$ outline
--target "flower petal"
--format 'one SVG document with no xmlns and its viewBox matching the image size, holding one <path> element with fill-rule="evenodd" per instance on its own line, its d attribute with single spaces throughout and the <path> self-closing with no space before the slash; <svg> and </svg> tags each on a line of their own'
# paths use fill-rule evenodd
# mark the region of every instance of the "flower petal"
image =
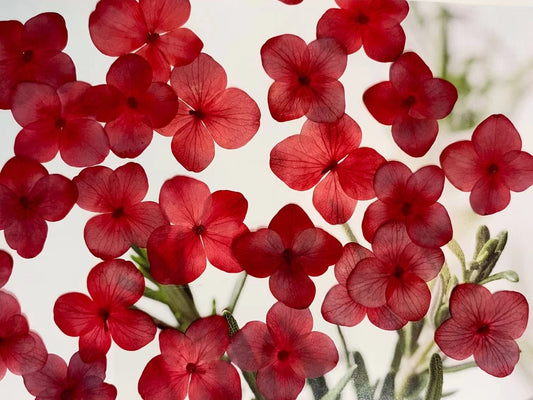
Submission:
<svg viewBox="0 0 533 400">
<path fill-rule="evenodd" d="M 353 300 L 348 294 L 346 287 L 339 285 L 334 285 L 327 293 L 321 307 L 321 313 L 324 319 L 330 323 L 345 326 L 354 326 L 363 320 L 366 314 L 366 308 Z"/>
</svg>

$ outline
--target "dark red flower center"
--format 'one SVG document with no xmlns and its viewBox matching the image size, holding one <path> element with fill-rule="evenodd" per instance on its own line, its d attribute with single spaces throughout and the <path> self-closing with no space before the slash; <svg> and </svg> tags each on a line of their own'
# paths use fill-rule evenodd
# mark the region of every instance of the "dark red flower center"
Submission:
<svg viewBox="0 0 533 400">
<path fill-rule="evenodd" d="M 57 129 L 63 130 L 65 127 L 66 123 L 65 119 L 60 117 L 55 121 L 55 125 Z"/>
<path fill-rule="evenodd" d="M 287 248 L 287 249 L 284 250 L 282 254 L 283 257 L 288 264 L 291 264 L 293 257 L 294 259 L 294 255 L 292 251 L 292 250 Z"/>
<path fill-rule="evenodd" d="M 415 97 L 411 95 L 409 96 L 403 100 L 402 107 L 408 109 L 410 109 L 412 106 L 416 101 Z"/>
<path fill-rule="evenodd" d="M 356 20 L 360 24 L 367 24 L 369 21 L 369 17 L 364 14 L 359 14 Z"/>
<path fill-rule="evenodd" d="M 396 265 L 394 269 L 394 274 L 393 272 L 394 277 L 400 279 L 403 275 L 405 271 L 404 272 L 404 268 L 398 265 Z"/>
<path fill-rule="evenodd" d="M 31 207 L 31 203 L 27 196 L 24 196 L 24 195 L 19 198 L 19 203 L 24 210 L 29 210 Z"/>
<path fill-rule="evenodd" d="M 22 53 L 22 57 L 23 61 L 27 63 L 33 60 L 34 54 L 32 50 L 27 50 Z"/>
<path fill-rule="evenodd" d="M 499 168 L 498 169 L 498 165 L 494 163 L 493 163 L 488 166 L 487 171 L 489 175 L 493 175 L 497 173 Z"/>
<path fill-rule="evenodd" d="M 186 366 L 186 371 L 189 373 L 195 373 L 197 371 L 197 367 L 196 364 L 188 362 Z"/>
<path fill-rule="evenodd" d="M 406 203 L 403 204 L 401 209 L 401 213 L 405 215 L 406 216 L 410 214 L 412 207 L 412 205 L 411 204 L 406 202 Z"/>
<path fill-rule="evenodd" d="M 299 84 L 305 86 L 309 86 L 311 82 L 310 78 L 307 76 L 299 76 L 298 78 Z"/>
<path fill-rule="evenodd" d="M 277 355 L 278 360 L 283 361 L 287 360 L 289 356 L 289 352 L 285 350 L 282 350 L 278 352 Z"/>
<path fill-rule="evenodd" d="M 204 225 L 200 224 L 194 227 L 193 228 L 194 233 L 198 235 L 202 235 L 205 231 L 206 230 Z"/>
<path fill-rule="evenodd" d="M 202 110 L 194 110 L 192 109 L 188 111 L 189 115 L 191 115 L 198 119 L 202 119 L 205 118 L 206 115 L 205 114 Z"/>
<path fill-rule="evenodd" d="M 136 109 L 138 107 L 138 103 L 136 99 L 134 97 L 130 96 L 127 100 L 127 105 L 132 109 Z"/>
<path fill-rule="evenodd" d="M 122 206 L 121 206 L 117 208 L 112 212 L 112 217 L 115 219 L 117 219 L 123 216 L 124 214 L 124 210 Z"/>
<path fill-rule="evenodd" d="M 60 397 L 61 400 L 74 400 L 76 399 L 74 391 L 72 388 L 66 388 L 61 392 Z"/>
<path fill-rule="evenodd" d="M 108 325 L 108 321 L 110 314 L 109 315 L 109 310 L 102 308 L 98 310 L 98 316 L 102 319 L 104 326 L 104 331 L 107 332 L 108 332 L 109 328 Z"/>
<path fill-rule="evenodd" d="M 153 44 L 158 39 L 160 35 L 157 33 L 153 32 L 149 32 L 146 36 L 146 43 L 151 44 Z"/>
<path fill-rule="evenodd" d="M 484 336 L 488 334 L 490 330 L 490 328 L 488 324 L 483 324 L 479 326 L 478 325 L 477 331 L 476 329 L 477 334 L 484 335 Z"/>
<path fill-rule="evenodd" d="M 327 167 L 322 170 L 321 174 L 326 174 L 328 172 L 333 170 L 337 167 L 338 163 L 336 160 L 332 160 L 328 165 Z"/>
</svg>

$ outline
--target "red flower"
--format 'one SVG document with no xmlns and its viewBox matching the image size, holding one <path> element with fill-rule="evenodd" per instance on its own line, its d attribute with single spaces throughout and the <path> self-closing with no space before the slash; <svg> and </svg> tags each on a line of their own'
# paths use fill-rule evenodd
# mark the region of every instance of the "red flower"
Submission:
<svg viewBox="0 0 533 400">
<path fill-rule="evenodd" d="M 134 163 L 129 163 L 118 168 L 114 171 L 104 166 L 98 166 L 84 169 L 73 181 L 77 186 L 79 192 L 78 205 L 82 208 L 100 214 L 90 219 L 85 226 L 84 233 L 85 242 L 92 254 L 103 259 L 110 259 L 118 257 L 125 253 L 134 244 L 143 248 L 147 246 L 148 237 L 158 227 L 167 223 L 157 203 L 149 201 L 141 202 L 148 190 L 148 180 L 141 165 Z"/>
<path fill-rule="evenodd" d="M 0 109 L 7 109 L 11 108 L 11 92 L 18 82 L 29 81 L 46 83 L 58 88 L 63 83 L 76 80 L 75 67 L 69 56 L 62 52 L 67 43 L 67 31 L 63 17 L 56 13 L 42 13 L 28 20 L 24 25 L 18 21 L 0 21 L 0 67 L 2 75 L 0 82 Z"/>
<path fill-rule="evenodd" d="M 76 202 L 77 192 L 75 185 L 69 180 L 63 176 L 56 174 L 49 175 L 46 169 L 40 163 L 21 157 L 14 157 L 6 162 L 0 173 L 0 227 L 4 232 L 7 244 L 21 256 L 27 258 L 33 258 L 41 252 L 47 235 L 47 226 L 46 221 L 58 221 L 64 218 Z"/>
<path fill-rule="evenodd" d="M 342 253 L 342 246 L 338 240 L 320 228 L 316 228 L 305 212 L 298 205 L 290 204 L 282 208 L 271 221 L 268 227 L 254 232 L 244 234 L 236 239 L 232 246 L 234 255 L 241 265 L 250 275 L 262 278 L 270 276 L 269 283 L 270 289 L 274 297 L 289 307 L 298 308 L 306 308 L 312 303 L 316 291 L 315 286 L 309 276 L 319 276 L 326 272 L 327 268 L 338 260 Z"/>
<path fill-rule="evenodd" d="M 392 125 L 392 131 L 393 139 L 400 148 L 409 155 L 415 157 L 420 157 L 424 155 L 435 141 L 438 131 L 438 124 L 437 120 L 446 117 L 451 111 L 458 97 L 457 91 L 451 83 L 442 79 L 434 78 L 429 68 L 415 52 L 403 53 L 390 67 L 390 81 L 379 83 L 366 90 L 363 96 L 363 101 L 374 118 L 379 122 L 385 125 Z"/>
<path fill-rule="evenodd" d="M 397 330 L 402 328 L 408 321 L 400 317 L 393 312 L 387 304 L 379 307 L 366 307 L 355 301 L 350 296 L 347 286 L 347 281 L 351 273 L 359 262 L 364 259 L 374 256 L 372 252 L 356 243 L 348 243 L 344 248 L 342 256 L 335 265 L 335 274 L 338 284 L 333 286 L 328 292 L 325 297 L 321 309 L 321 313 L 325 320 L 336 325 L 349 326 L 354 326 L 361 322 L 366 314 L 371 322 L 378 327 L 385 330 Z"/>
<path fill-rule="evenodd" d="M 434 249 L 421 247 L 411 242 L 403 225 L 396 222 L 391 222 L 380 227 L 375 234 L 372 246 L 374 257 L 369 257 L 360 261 L 347 279 L 346 284 L 350 297 L 355 301 L 367 307 L 379 307 L 387 304 L 393 313 L 404 319 L 411 321 L 416 321 L 424 317 L 430 305 L 431 294 L 426 283 L 438 275 L 444 262 L 444 255 L 438 247 Z"/>
<path fill-rule="evenodd" d="M 13 265 L 13 259 L 9 253 L 3 250 L 0 250 L 0 288 L 4 286 L 8 281 L 12 271 Z"/>
<path fill-rule="evenodd" d="M 463 360 L 473 354 L 475 361 L 482 370 L 496 377 L 502 377 L 510 375 L 519 359 L 520 350 L 515 340 L 522 335 L 526 328 L 529 313 L 527 300 L 522 294 L 512 291 L 500 291 L 492 294 L 485 287 L 470 283 L 464 283 L 454 288 L 450 298 L 450 311 L 451 317 L 440 325 L 435 332 L 435 342 L 446 355 L 457 360 Z"/>
<path fill-rule="evenodd" d="M 290 5 L 294 5 L 299 4 L 304 0 L 278 0 L 284 3 Z"/>
<path fill-rule="evenodd" d="M 286 34 L 269 39 L 261 48 L 261 57 L 263 66 L 267 74 L 276 81 L 271 85 L 268 94 L 268 104 L 272 117 L 279 122 L 296 119 L 305 115 L 308 119 L 318 122 L 334 122 L 344 114 L 345 105 L 344 88 L 338 80 L 345 70 L 347 62 L 347 55 L 343 46 L 333 39 L 329 38 L 318 39 L 308 45 L 298 36 Z"/>
<path fill-rule="evenodd" d="M 254 100 L 242 90 L 235 88 L 226 89 L 227 79 L 224 69 L 207 54 L 201 53 L 196 60 L 186 66 L 174 68 L 171 75 L 171 84 L 175 91 L 179 94 L 180 106 L 178 113 L 172 122 L 158 132 L 166 136 L 173 136 L 172 145 L 172 152 L 180 164 L 190 171 L 199 172 L 206 168 L 214 158 L 214 147 L 213 140 L 222 147 L 228 149 L 234 149 L 244 146 L 255 134 L 259 128 L 260 118 L 260 111 Z"/>
<path fill-rule="evenodd" d="M 190 4 L 188 0 L 168 0 L 164 1 L 148 0 L 138 2 L 134 0 L 100 0 L 89 18 L 89 31 L 94 45 L 103 53 L 110 56 L 119 56 L 134 52 L 146 59 L 150 64 L 154 72 L 154 80 L 167 82 L 169 78 L 171 65 L 179 66 L 188 64 L 196 58 L 203 47 L 203 43 L 193 32 L 186 28 L 179 28 L 188 20 L 190 13 Z"/>
<path fill-rule="evenodd" d="M 71 358 L 68 366 L 62 358 L 54 354 L 49 354 L 47 361 L 44 367 L 38 371 L 33 373 L 24 375 L 24 383 L 28 391 L 38 399 L 55 400 L 62 400 L 66 399 L 75 400 L 114 400 L 118 394 L 116 388 L 112 385 L 104 383 L 106 366 L 106 358 L 101 358 L 89 363 L 84 362 L 80 357 L 79 353 L 75 353 Z"/>
<path fill-rule="evenodd" d="M 142 297 L 144 290 L 144 277 L 131 262 L 117 259 L 99 263 L 90 272 L 87 278 L 87 287 L 92 299 L 84 294 L 72 292 L 63 295 L 58 298 L 54 306 L 54 319 L 58 327 L 68 336 L 80 336 L 79 343 L 80 355 L 85 362 L 91 362 L 105 355 L 111 346 L 111 337 L 118 346 L 126 350 L 137 350 L 149 343 L 155 336 L 156 328 L 151 318 L 142 311 L 129 309 Z"/>
<path fill-rule="evenodd" d="M 394 61 L 402 54 L 406 39 L 405 34 L 400 24 L 408 14 L 409 6 L 406 0 L 335 0 L 341 9 L 329 9 L 320 19 L 317 26 L 317 38 L 330 37 L 334 38 L 346 47 L 348 54 L 352 54 L 363 46 L 367 55 L 374 60 L 384 62 Z"/>
<path fill-rule="evenodd" d="M 320 332 L 311 331 L 313 324 L 311 312 L 307 309 L 297 310 L 290 308 L 278 302 L 267 312 L 266 323 L 255 321 L 249 322 L 232 337 L 228 352 L 230 359 L 241 369 L 247 371 L 257 371 L 257 386 L 259 390 L 267 400 L 290 400 L 295 399 L 304 387 L 305 379 L 320 377 L 335 367 L 338 361 L 338 353 L 332 340 L 326 335 Z"/>
<path fill-rule="evenodd" d="M 229 328 L 225 319 L 216 315 L 197 320 L 190 325 L 185 334 L 176 330 L 168 329 L 161 332 L 159 338 L 161 354 L 150 360 L 139 379 L 138 390 L 143 400 L 162 400 L 167 399 L 182 400 L 188 395 L 189 400 L 240 400 L 242 395 L 239 374 L 233 365 L 221 359 L 229 343 Z"/>
<path fill-rule="evenodd" d="M 247 231 L 243 221 L 247 211 L 247 201 L 240 193 L 225 190 L 217 191 L 211 194 L 207 185 L 200 181 L 184 176 L 177 176 L 163 183 L 159 199 L 160 207 L 173 225 L 160 227 L 153 232 L 148 241 L 147 250 L 153 277 L 162 284 L 173 284 L 180 285 L 192 282 L 202 274 L 206 267 L 206 257 L 212 265 L 226 272 L 239 272 L 243 270 L 231 252 L 231 244 L 235 237 Z"/>
<path fill-rule="evenodd" d="M 316 123 L 308 120 L 304 124 L 300 135 L 292 135 L 276 145 L 270 153 L 270 166 L 273 172 L 291 188 L 297 190 L 307 190 L 316 185 L 313 195 L 313 204 L 326 221 L 331 224 L 338 224 L 345 223 L 352 215 L 358 200 L 366 200 L 376 197 L 372 185 L 375 171 L 379 165 L 385 162 L 384 158 L 371 148 L 358 148 L 361 141 L 361 131 L 357 123 L 345 114 L 339 120 L 333 123 Z"/>
<path fill-rule="evenodd" d="M 149 63 L 140 56 L 133 54 L 128 54 L 118 58 L 110 67 L 106 77 L 107 85 L 100 85 L 90 89 L 86 101 L 94 108 L 97 120 L 106 122 L 105 129 L 108 136 L 111 150 L 121 158 L 133 158 L 142 153 L 152 140 L 153 129 L 161 128 L 169 123 L 174 117 L 178 109 L 177 97 L 174 91 L 169 85 L 159 82 L 152 82 L 152 70 Z"/>
<path fill-rule="evenodd" d="M 69 165 L 77 167 L 89 166 L 101 163 L 109 153 L 109 144 L 107 136 L 101 124 L 89 116 L 82 100 L 90 85 L 86 83 L 77 81 L 67 83 L 56 89 L 46 84 L 31 82 L 25 82 L 18 84 L 13 92 L 12 101 L 12 112 L 15 119 L 23 128 L 17 136 L 15 143 L 15 153 L 35 160 L 39 162 L 47 162 L 53 159 L 59 150 L 63 160 Z"/>
<path fill-rule="evenodd" d="M 374 189 L 378 199 L 367 208 L 363 217 L 362 226 L 364 236 L 369 242 L 373 241 L 374 234 L 379 227 L 388 221 L 395 220 L 405 224 L 410 239 L 416 244 L 426 247 L 441 247 L 451 240 L 453 232 L 449 216 L 445 208 L 437 201 L 442 192 L 444 183 L 444 172 L 436 166 L 426 166 L 413 173 L 402 163 L 395 161 L 389 161 L 377 169 L 374 179 Z"/>
<path fill-rule="evenodd" d="M 0 381 L 5 375 L 8 368 L 13 374 L 22 375 L 33 372 L 43 367 L 47 358 L 47 352 L 44 344 L 39 336 L 29 329 L 28 323 L 25 316 L 21 314 L 20 306 L 16 298 L 0 289 Z"/>
<path fill-rule="evenodd" d="M 492 115 L 486 119 L 474 130 L 471 141 L 461 141 L 453 143 L 444 149 L 440 156 L 440 162 L 448 180 L 458 189 L 471 192 L 470 197 L 470 203 L 473 210 L 477 213 L 482 215 L 493 214 L 506 208 L 510 201 L 510 191 L 520 192 L 525 190 L 533 184 L 533 157 L 528 153 L 521 150 L 522 143 L 518 132 L 510 120 L 502 115 Z"/>
</svg>

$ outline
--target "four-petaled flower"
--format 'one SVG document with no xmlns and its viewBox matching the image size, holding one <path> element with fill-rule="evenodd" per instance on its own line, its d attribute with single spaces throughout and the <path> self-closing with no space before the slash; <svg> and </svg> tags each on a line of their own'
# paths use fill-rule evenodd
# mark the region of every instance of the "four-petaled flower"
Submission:
<svg viewBox="0 0 533 400">
<path fill-rule="evenodd" d="M 166 329 L 161 332 L 159 338 L 161 354 L 150 360 L 146 366 L 139 380 L 138 389 L 141 396 L 144 400 L 161 400 L 165 399 L 182 400 L 188 395 L 189 400 L 240 400 L 242 395 L 239 374 L 233 365 L 221 359 L 230 343 L 228 322 L 220 316 L 215 315 L 197 320 L 190 325 L 185 333 L 172 329 Z"/>
<path fill-rule="evenodd" d="M 36 372 L 24 375 L 24 384 L 29 392 L 38 399 L 49 400 L 114 400 L 117 395 L 117 391 L 115 387 L 104 382 L 106 367 L 106 359 L 103 357 L 87 363 L 82 360 L 79 353 L 75 353 L 70 360 L 68 366 L 62 358 L 54 354 L 49 354 L 47 361 L 44 367 Z"/>
<path fill-rule="evenodd" d="M 226 88 L 227 78 L 224 68 L 207 54 L 201 53 L 191 64 L 173 69 L 170 80 L 171 85 L 179 96 L 180 107 L 176 116 L 168 125 L 157 131 L 166 136 L 173 136 L 171 147 L 173 154 L 179 163 L 190 171 L 199 172 L 206 168 L 211 162 L 215 156 L 214 142 L 225 149 L 235 149 L 243 146 L 250 141 L 257 131 L 260 123 L 260 111 L 254 100 L 243 91 L 237 88 Z"/>
<path fill-rule="evenodd" d="M 362 226 L 364 237 L 371 243 L 377 229 L 388 221 L 398 221 L 405 224 L 410 239 L 416 244 L 426 247 L 441 247 L 450 241 L 453 233 L 450 218 L 445 208 L 437 202 L 442 192 L 444 184 L 444 172 L 438 167 L 433 165 L 423 167 L 414 173 L 405 165 L 396 161 L 390 161 L 377 168 L 374 179 L 374 189 L 378 199 L 366 209 L 363 217 Z"/>
<path fill-rule="evenodd" d="M 115 171 L 103 166 L 98 166 L 84 169 L 73 180 L 77 187 L 79 194 L 77 203 L 81 208 L 100 214 L 91 218 L 84 227 L 84 238 L 87 246 L 92 254 L 103 259 L 110 259 L 118 257 L 125 253 L 133 244 L 140 247 L 146 247 L 149 235 L 158 227 L 167 224 L 158 204 L 151 201 L 142 201 L 148 190 L 148 180 L 141 165 L 134 163 L 129 163 L 117 168 Z"/>
<path fill-rule="evenodd" d="M 232 362 L 245 371 L 257 371 L 257 387 L 267 400 L 295 400 L 305 385 L 305 378 L 315 378 L 323 375 L 335 367 L 338 361 L 338 352 L 332 340 L 324 333 L 312 331 L 313 323 L 312 313 L 307 309 L 296 310 L 278 302 L 271 307 L 266 316 L 266 324 L 259 321 L 253 321 L 249 322 L 231 338 L 228 354 Z"/>
<path fill-rule="evenodd" d="M 356 243 L 351 242 L 344 246 L 343 253 L 339 261 L 335 264 L 334 271 L 338 284 L 334 285 L 327 293 L 324 299 L 321 309 L 321 313 L 325 320 L 336 325 L 349 326 L 354 326 L 361 322 L 366 314 L 370 322 L 381 329 L 388 330 L 399 330 L 409 321 L 395 314 L 387 304 L 379 307 L 366 307 L 356 301 L 351 297 L 347 287 L 347 280 L 359 261 L 374 256 L 371 251 Z"/>
<path fill-rule="evenodd" d="M 245 271 L 251 275 L 260 278 L 269 277 L 269 287 L 275 298 L 291 308 L 306 308 L 312 303 L 316 290 L 315 286 L 309 276 L 320 276 L 339 259 L 342 253 L 342 245 L 338 240 L 323 230 L 315 227 L 305 212 L 298 205 L 290 204 L 282 208 L 273 218 L 267 228 L 241 235 L 233 243 L 233 253 Z"/>
<path fill-rule="evenodd" d="M 148 240 L 147 249 L 152 275 L 159 283 L 182 285 L 192 282 L 202 274 L 206 267 L 206 257 L 213 266 L 227 272 L 241 272 L 242 268 L 232 254 L 231 245 L 235 238 L 248 230 L 243 222 L 248 206 L 246 199 L 240 193 L 226 190 L 222 190 L 211 193 L 207 185 L 201 181 L 185 176 L 177 176 L 163 183 L 160 191 L 159 202 L 162 210 L 172 225 L 161 226 L 153 232 Z"/>
<path fill-rule="evenodd" d="M 193 61 L 198 56 L 204 44 L 190 29 L 180 27 L 188 20 L 190 13 L 190 5 L 189 0 L 169 0 L 161 1 L 149 0 L 137 2 L 136 0 L 100 0 L 89 19 L 89 31 L 94 45 L 103 53 L 110 56 L 119 56 L 134 52 L 147 60 L 150 64 L 154 73 L 154 80 L 165 82 L 169 79 L 171 66 L 178 66 L 185 65 Z"/>
<path fill-rule="evenodd" d="M 331 224 L 338 224 L 345 223 L 352 215 L 358 200 L 369 200 L 376 196 L 372 186 L 375 170 L 386 160 L 371 148 L 363 147 L 359 148 L 362 136 L 358 124 L 345 113 L 339 120 L 333 123 L 317 123 L 309 120 L 304 123 L 300 134 L 288 137 L 274 147 L 270 154 L 270 166 L 273 172 L 291 188 L 297 190 L 307 190 L 316 185 L 313 194 L 313 204 L 325 220 Z"/>
<path fill-rule="evenodd" d="M 510 191 L 520 192 L 525 190 L 533 184 L 533 157 L 528 153 L 521 150 L 522 143 L 518 132 L 510 120 L 502 114 L 490 116 L 477 126 L 472 135 L 471 141 L 461 141 L 453 143 L 444 149 L 440 156 L 440 162 L 447 178 L 456 187 L 461 190 L 470 192 L 470 203 L 473 210 L 477 213 L 482 215 L 493 214 L 506 208 L 510 201 Z"/>
<path fill-rule="evenodd" d="M 527 325 L 529 311 L 527 300 L 522 294 L 512 291 L 500 291 L 492 294 L 483 286 L 471 283 L 457 285 L 453 290 L 450 299 L 450 311 L 451 317 L 440 325 L 435 332 L 435 342 L 446 355 L 457 360 L 462 360 L 473 355 L 476 363 L 481 369 L 494 376 L 503 377 L 511 374 L 519 359 L 520 350 L 515 340 L 523 334 Z"/>
<path fill-rule="evenodd" d="M 268 104 L 272 117 L 277 121 L 281 122 L 296 119 L 305 115 L 308 119 L 318 122 L 334 122 L 344 114 L 345 107 L 344 86 L 338 81 L 347 66 L 347 56 L 345 48 L 334 39 L 330 38 L 324 38 L 313 41 L 308 45 L 298 36 L 287 34 L 269 39 L 261 48 L 261 57 L 263 66 L 267 74 L 276 81 L 270 86 L 268 93 Z"/>
<path fill-rule="evenodd" d="M 111 337 L 118 346 L 126 350 L 138 350 L 153 340 L 156 333 L 156 328 L 150 316 L 139 310 L 129 309 L 142 297 L 144 290 L 144 278 L 140 271 L 136 269 L 133 263 L 124 260 L 116 259 L 97 264 L 89 273 L 87 279 L 87 286 L 91 298 L 84 294 L 75 292 L 66 293 L 58 298 L 54 306 L 54 319 L 57 325 L 67 336 L 79 336 L 79 349 L 80 355 L 85 362 L 91 362 L 105 355 L 111 346 Z"/>
<path fill-rule="evenodd" d="M 438 120 L 447 116 L 451 111 L 458 97 L 456 88 L 448 81 L 438 78 L 434 78 L 430 69 L 416 53 L 408 52 L 403 54 L 391 65 L 389 81 L 381 82 L 367 89 L 363 95 L 364 103 L 374 118 L 379 122 L 385 125 L 392 125 L 392 136 L 397 145 L 407 154 L 414 157 L 421 157 L 426 153 L 435 141 L 438 131 Z"/>
<path fill-rule="evenodd" d="M 355 301 L 367 307 L 380 307 L 387 304 L 393 313 L 404 319 L 411 321 L 417 321 L 424 317 L 428 310 L 431 298 L 431 293 L 426 283 L 438 275 L 444 262 L 444 256 L 441 248 L 424 248 L 413 243 L 408 236 L 404 225 L 397 222 L 390 222 L 380 227 L 374 236 L 372 247 L 374 256 L 361 259 L 347 278 L 346 285 L 350 297 Z"/>
<path fill-rule="evenodd" d="M 68 179 L 62 175 L 54 174 L 49 175 L 46 169 L 36 161 L 17 156 L 8 160 L 0 172 L 0 230 L 4 230 L 7 244 L 21 256 L 27 258 L 33 258 L 41 252 L 48 232 L 46 221 L 58 221 L 64 218 L 75 204 L 78 192 L 75 185 Z"/>
<path fill-rule="evenodd" d="M 320 19 L 317 26 L 317 38 L 331 37 L 336 39 L 346 47 L 348 55 L 358 51 L 362 46 L 369 57 L 377 61 L 384 62 L 395 61 L 403 51 L 406 38 L 405 34 L 400 24 L 408 14 L 409 6 L 406 0 L 335 0 L 340 9 L 329 9 Z"/>
</svg>

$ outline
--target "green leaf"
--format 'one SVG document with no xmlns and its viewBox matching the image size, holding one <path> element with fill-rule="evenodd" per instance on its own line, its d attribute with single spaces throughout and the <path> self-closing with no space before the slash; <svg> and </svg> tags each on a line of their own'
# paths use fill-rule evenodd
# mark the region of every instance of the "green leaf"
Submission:
<svg viewBox="0 0 533 400">
<path fill-rule="evenodd" d="M 475 249 L 473 257 L 473 260 L 477 258 L 481 250 L 485 244 L 490 238 L 490 232 L 487 226 L 483 225 L 481 225 L 478 229 L 477 233 L 476 234 L 476 240 Z"/>
<path fill-rule="evenodd" d="M 354 352 L 353 355 L 354 363 L 357 368 L 355 370 L 353 376 L 354 383 L 356 390 L 358 400 L 373 400 L 374 390 L 370 385 L 368 375 L 364 361 L 362 355 L 358 352 Z"/>
<path fill-rule="evenodd" d="M 350 380 L 355 379 L 354 373 L 357 368 L 357 364 L 348 369 L 346 373 L 337 384 L 337 385 L 322 397 L 321 396 L 320 400 L 336 400 L 340 395 L 343 390 Z"/>
<path fill-rule="evenodd" d="M 239 329 L 238 323 L 236 321 L 232 314 L 232 313 L 227 310 L 224 310 L 222 314 L 223 317 L 227 320 L 229 327 L 229 333 L 230 337 L 234 335 Z"/>
<path fill-rule="evenodd" d="M 394 382 L 396 373 L 394 372 L 389 372 L 385 377 L 379 400 L 394 400 L 395 398 L 395 386 Z"/>
<path fill-rule="evenodd" d="M 313 393 L 313 396 L 315 400 L 319 400 L 320 399 L 328 393 L 328 387 L 325 379 L 323 375 L 319 377 L 315 378 L 310 378 L 306 380 L 308 385 L 310 386 Z M 334 398 L 337 400 L 338 398 L 339 397 Z"/>
<path fill-rule="evenodd" d="M 425 400 L 440 400 L 442 397 L 443 375 L 443 370 L 442 361 L 438 353 L 434 353 L 431 358 L 429 370 L 430 373 L 428 386 L 425 398 Z"/>
</svg>

